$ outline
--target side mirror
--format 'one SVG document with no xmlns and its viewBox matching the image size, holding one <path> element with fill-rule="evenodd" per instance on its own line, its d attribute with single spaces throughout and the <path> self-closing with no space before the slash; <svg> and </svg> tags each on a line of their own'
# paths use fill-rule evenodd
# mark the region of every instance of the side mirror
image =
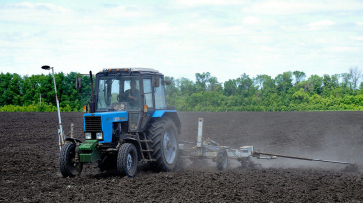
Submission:
<svg viewBox="0 0 363 203">
<path fill-rule="evenodd" d="M 172 84 L 171 83 L 171 81 L 172 80 L 169 79 L 165 80 L 165 84 L 168 85 Z"/>
<path fill-rule="evenodd" d="M 75 88 L 78 90 L 80 90 L 82 85 L 82 78 L 80 77 L 76 77 L 76 81 Z"/>
<path fill-rule="evenodd" d="M 160 80 L 159 76 L 153 76 L 152 79 L 152 86 L 155 87 L 159 87 L 160 85 Z"/>
</svg>

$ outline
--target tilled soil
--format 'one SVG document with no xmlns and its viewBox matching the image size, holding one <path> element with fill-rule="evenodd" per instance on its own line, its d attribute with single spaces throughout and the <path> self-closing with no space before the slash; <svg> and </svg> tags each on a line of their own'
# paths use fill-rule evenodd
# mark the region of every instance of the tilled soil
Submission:
<svg viewBox="0 0 363 203">
<path fill-rule="evenodd" d="M 119 177 L 111 172 L 100 173 L 95 165 L 86 165 L 81 177 L 63 178 L 59 171 L 58 157 L 59 151 L 57 134 L 58 122 L 57 113 L 0 113 L 0 170 L 1 176 L 0 189 L 0 201 L 9 202 L 97 202 L 101 201 L 152 202 L 168 201 L 177 202 L 185 201 L 196 202 L 324 202 L 363 202 L 363 181 L 362 171 L 355 173 L 340 172 L 345 167 L 337 164 L 320 163 L 285 159 L 255 161 L 262 164 L 263 169 L 255 170 L 245 170 L 234 168 L 221 172 L 217 171 L 214 163 L 210 163 L 208 167 L 188 169 L 165 173 L 156 173 L 144 167 L 135 178 Z M 203 138 L 210 138 L 221 144 L 236 148 L 246 145 L 253 145 L 261 151 L 298 156 L 353 162 L 363 169 L 362 147 L 363 143 L 363 112 L 226 112 L 222 113 L 202 112 L 179 112 L 182 125 L 182 133 L 178 139 L 196 142 L 198 118 L 204 117 Z M 70 123 L 75 123 L 75 136 L 83 138 L 82 113 L 62 113 L 62 122 L 67 136 L 70 132 Z M 238 166 L 237 161 L 233 166 Z"/>
</svg>

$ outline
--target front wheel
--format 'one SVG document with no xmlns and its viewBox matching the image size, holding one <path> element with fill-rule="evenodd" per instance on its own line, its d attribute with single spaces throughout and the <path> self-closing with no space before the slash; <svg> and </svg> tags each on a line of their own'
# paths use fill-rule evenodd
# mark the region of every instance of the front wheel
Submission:
<svg viewBox="0 0 363 203">
<path fill-rule="evenodd" d="M 70 176 L 68 177 L 78 176 L 81 174 L 83 167 L 83 163 L 79 162 L 75 162 L 76 152 L 76 145 L 73 143 L 68 143 L 62 146 L 59 159 L 60 166 L 60 170 L 63 176 L 66 177 Z"/>
<path fill-rule="evenodd" d="M 122 144 L 118 153 L 117 162 L 117 171 L 119 175 L 124 176 L 133 177 L 136 175 L 138 163 L 138 159 L 137 150 L 135 146 L 131 143 L 126 143 Z"/>
<path fill-rule="evenodd" d="M 163 118 L 154 121 L 150 125 L 149 133 L 149 137 L 152 141 L 152 146 L 153 152 L 152 156 L 156 161 L 152 163 L 157 171 L 170 171 L 174 170 L 177 164 L 178 160 L 178 135 L 176 127 L 173 121 L 169 118 Z"/>
</svg>

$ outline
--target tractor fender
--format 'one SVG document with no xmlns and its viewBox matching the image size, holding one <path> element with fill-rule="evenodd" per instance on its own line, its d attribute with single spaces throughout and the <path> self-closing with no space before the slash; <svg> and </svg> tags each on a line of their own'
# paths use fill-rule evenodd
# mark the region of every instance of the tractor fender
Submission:
<svg viewBox="0 0 363 203">
<path fill-rule="evenodd" d="M 82 141 L 76 138 L 66 138 L 65 141 L 71 142 L 75 144 L 80 143 L 82 143 Z"/>
<path fill-rule="evenodd" d="M 131 143 L 135 145 L 133 146 L 135 146 L 137 150 L 138 156 L 139 161 L 140 161 L 142 157 L 141 152 L 141 146 L 140 142 L 136 139 L 132 138 L 125 138 L 124 140 L 123 138 L 123 143 Z"/>
<path fill-rule="evenodd" d="M 171 118 L 177 128 L 178 134 L 181 134 L 181 124 L 180 119 L 176 110 L 156 110 L 153 115 L 152 118 L 162 118 L 166 117 Z"/>
</svg>

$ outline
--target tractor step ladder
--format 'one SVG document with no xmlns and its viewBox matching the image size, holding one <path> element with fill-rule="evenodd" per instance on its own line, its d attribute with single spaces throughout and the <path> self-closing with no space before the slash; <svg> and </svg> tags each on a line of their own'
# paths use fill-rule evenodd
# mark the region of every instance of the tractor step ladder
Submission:
<svg viewBox="0 0 363 203">
<path fill-rule="evenodd" d="M 141 161 L 145 162 L 149 162 L 156 161 L 156 160 L 151 158 L 151 152 L 155 151 L 154 150 L 150 148 L 148 143 L 152 143 L 152 141 L 147 139 L 143 140 L 140 140 L 141 143 L 145 143 L 144 144 L 146 148 L 145 149 L 141 149 L 142 156 L 142 160 Z M 149 158 L 146 158 L 147 157 Z"/>
</svg>

